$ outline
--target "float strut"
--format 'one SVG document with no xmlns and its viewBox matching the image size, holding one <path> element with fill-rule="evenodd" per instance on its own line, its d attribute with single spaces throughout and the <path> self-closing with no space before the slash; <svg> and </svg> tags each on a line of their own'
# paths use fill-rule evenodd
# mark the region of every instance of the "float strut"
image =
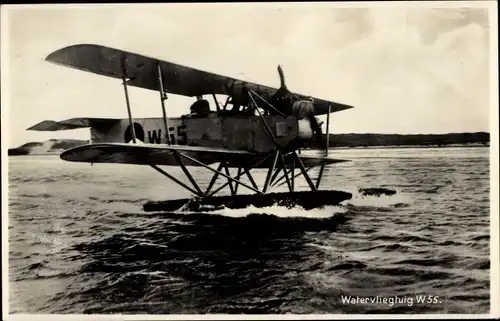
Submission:
<svg viewBox="0 0 500 321">
<path fill-rule="evenodd" d="M 324 171 L 325 167 L 326 161 L 321 165 L 317 180 L 316 185 L 316 189 L 320 189 L 319 188 Z"/>
<path fill-rule="evenodd" d="M 230 179 L 228 177 L 228 182 L 230 190 L 232 196 L 234 196 L 236 192 Z M 224 169 L 227 176 L 230 177 L 230 174 L 227 164 L 225 164 Z"/>
<path fill-rule="evenodd" d="M 253 186 L 253 191 L 259 191 L 259 189 L 257 185 L 250 172 L 251 168 L 257 167 L 258 166 L 269 158 L 272 154 L 273 153 L 271 153 L 267 155 L 267 156 L 260 160 L 256 163 L 250 168 L 246 167 L 241 175 L 242 175 L 246 174 L 248 177 L 250 181 Z M 216 191 L 211 192 L 209 196 L 215 195 L 216 193 L 224 188 L 229 184 L 226 182 L 215 190 Z M 241 178 L 237 174 L 236 179 L 237 179 Z M 245 187 L 248 187 L 244 184 L 241 184 Z M 260 195 L 263 192 L 259 192 Z M 221 169 L 217 170 L 220 171 Z"/>
<path fill-rule="evenodd" d="M 205 193 L 205 196 L 208 196 L 208 194 L 212 188 L 216 181 L 219 175 L 219 173 L 217 172 L 221 171 L 225 163 L 221 162 L 218 167 L 217 170 L 217 171 L 213 176 Z"/>
<path fill-rule="evenodd" d="M 190 173 L 185 166 L 182 160 L 181 158 L 180 160 L 179 154 L 178 152 L 174 152 L 173 155 L 176 161 L 181 168 L 184 173 L 193 186 L 196 190 L 198 195 L 203 195 L 203 193 Z"/>
<path fill-rule="evenodd" d="M 272 172 L 274 171 L 279 155 L 279 151 L 276 151 L 275 154 L 272 165 L 269 169 L 268 172 L 264 186 L 262 191 L 264 192 L 262 193 L 266 193 L 267 190 L 271 179 Z"/>
<path fill-rule="evenodd" d="M 282 176 L 271 186 L 275 186 L 278 187 L 284 184 L 285 182 L 282 180 L 286 177 Z M 319 166 L 319 162 L 318 164 L 312 165 L 308 168 L 306 169 L 306 173 L 308 173 L 311 169 L 316 167 Z M 292 180 L 293 179 L 300 177 L 302 174 L 302 172 L 300 172 L 292 176 Z M 288 172 L 290 173 L 293 171 L 291 170 Z"/>
<path fill-rule="evenodd" d="M 246 174 L 249 180 L 255 189 L 258 189 L 258 186 L 254 180 L 252 174 L 251 176 L 250 170 L 249 168 L 245 168 L 244 171 Z"/>
<path fill-rule="evenodd" d="M 294 152 L 294 155 L 296 159 L 302 173 L 306 180 L 312 191 L 317 191 L 317 189 L 309 176 L 306 171 L 303 164 L 298 155 Z"/>
<path fill-rule="evenodd" d="M 279 155 L 283 164 L 283 170 L 289 190 L 291 192 L 293 191 L 291 183 L 289 179 L 287 170 L 285 160 L 281 152 L 279 152 Z"/>
<path fill-rule="evenodd" d="M 213 172 L 218 173 L 222 176 L 232 181 L 238 182 L 241 185 L 259 194 L 263 194 L 262 192 L 242 182 L 239 182 L 235 179 L 221 172 L 214 169 L 200 161 L 194 158 L 182 153 L 179 153 L 179 155 L 195 163 L 208 169 Z"/>
<path fill-rule="evenodd" d="M 196 195 L 201 197 L 203 195 L 201 195 L 195 190 L 185 184 L 181 181 L 174 177 L 157 166 L 153 164 L 150 164 L 150 166 L 156 170 L 161 173 L 165 176 L 173 181 L 186 189 Z"/>
<path fill-rule="evenodd" d="M 243 168 L 239 167 L 238 166 L 237 177 L 241 177 L 242 175 L 242 169 Z M 235 184 L 235 195 L 236 195 L 238 190 L 239 184 L 237 181 Z"/>
<path fill-rule="evenodd" d="M 277 167 L 276 168 L 272 177 L 269 184 L 270 184 L 271 187 L 274 186 L 274 183 L 277 177 L 281 171 L 282 170 Z"/>
</svg>

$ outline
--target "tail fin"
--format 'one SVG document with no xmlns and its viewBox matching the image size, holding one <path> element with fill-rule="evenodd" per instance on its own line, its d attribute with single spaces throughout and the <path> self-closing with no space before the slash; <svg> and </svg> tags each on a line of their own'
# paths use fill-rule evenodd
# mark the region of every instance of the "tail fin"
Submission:
<svg viewBox="0 0 500 321">
<path fill-rule="evenodd" d="M 57 122 L 50 120 L 45 120 L 29 128 L 26 130 L 43 131 L 51 131 L 70 130 L 83 128 L 98 127 L 111 127 L 121 120 L 120 119 L 104 118 L 74 118 L 70 119 Z"/>
</svg>

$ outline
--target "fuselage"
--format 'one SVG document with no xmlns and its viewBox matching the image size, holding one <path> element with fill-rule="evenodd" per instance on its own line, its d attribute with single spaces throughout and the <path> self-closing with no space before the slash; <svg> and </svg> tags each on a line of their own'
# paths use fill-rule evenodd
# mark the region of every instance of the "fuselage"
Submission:
<svg viewBox="0 0 500 321">
<path fill-rule="evenodd" d="M 176 118 L 167 118 L 168 134 L 168 141 L 163 118 L 137 118 L 133 120 L 136 139 L 144 143 L 157 144 L 168 144 L 213 147 L 244 150 L 261 153 L 265 153 L 275 149 L 276 145 L 272 137 L 280 147 L 291 149 L 298 148 L 301 142 L 308 141 L 314 136 L 309 121 L 305 119 L 299 120 L 292 116 L 271 115 L 267 116 L 248 116 L 216 117 L 214 113 L 206 117 L 193 117 L 187 116 Z M 113 126 L 104 128 L 91 127 L 91 143 L 115 142 L 128 143 L 133 140 L 131 127 L 128 119 L 122 119 Z M 268 135 L 271 130 L 272 136 Z"/>
</svg>

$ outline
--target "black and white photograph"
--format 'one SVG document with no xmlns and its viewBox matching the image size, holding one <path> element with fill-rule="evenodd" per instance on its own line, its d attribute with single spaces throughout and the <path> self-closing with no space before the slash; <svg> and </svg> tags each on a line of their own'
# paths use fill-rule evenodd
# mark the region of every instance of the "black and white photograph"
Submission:
<svg viewBox="0 0 500 321">
<path fill-rule="evenodd" d="M 499 289 L 498 134 L 498 26 L 496 1 L 373 2 L 68 4 L 1 5 L 2 220 L 3 319 L 31 319 L 45 315 L 78 315 L 91 320 L 119 315 L 131 319 L 181 319 L 256 316 L 347 317 L 351 315 L 423 315 L 498 316 Z"/>
</svg>

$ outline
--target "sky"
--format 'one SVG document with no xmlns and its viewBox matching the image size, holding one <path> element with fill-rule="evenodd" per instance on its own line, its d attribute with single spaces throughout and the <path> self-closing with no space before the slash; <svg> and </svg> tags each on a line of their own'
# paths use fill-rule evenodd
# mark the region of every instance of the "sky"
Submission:
<svg viewBox="0 0 500 321">
<path fill-rule="evenodd" d="M 232 77 L 278 87 L 279 79 L 276 67 L 281 64 L 284 70 L 287 86 L 291 91 L 351 105 L 356 108 L 333 114 L 330 120 L 330 133 L 389 133 L 412 134 L 489 131 L 490 91 L 490 68 L 490 33 L 496 30 L 487 8 L 475 7 L 434 7 L 391 5 L 387 3 L 370 8 L 368 3 L 351 3 L 340 8 L 336 3 L 319 4 L 305 3 L 206 4 L 82 5 L 43 5 L 2 9 L 2 51 L 2 75 L 8 84 L 2 90 L 2 115 L 8 114 L 8 145 L 13 148 L 29 141 L 42 141 L 53 138 L 70 138 L 89 139 L 89 129 L 55 132 L 25 131 L 29 127 L 43 120 L 62 120 L 75 117 L 127 117 L 123 88 L 118 80 L 55 65 L 43 60 L 53 51 L 73 44 L 92 43 L 129 51 Z M 136 88 L 129 88 L 133 117 L 162 117 L 158 92 Z M 179 116 L 188 112 L 192 98 L 170 95 L 167 105 L 168 116 Z"/>
</svg>

